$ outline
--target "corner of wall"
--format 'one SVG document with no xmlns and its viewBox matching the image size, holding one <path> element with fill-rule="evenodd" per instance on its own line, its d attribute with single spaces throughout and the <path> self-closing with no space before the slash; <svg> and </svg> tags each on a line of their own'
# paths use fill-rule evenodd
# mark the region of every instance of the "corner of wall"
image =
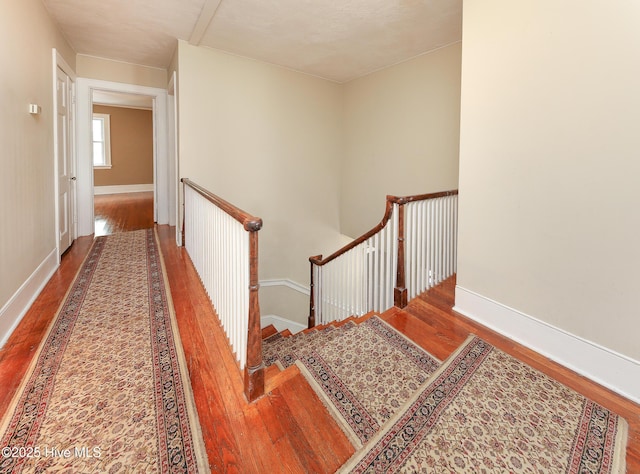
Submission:
<svg viewBox="0 0 640 474">
<path fill-rule="evenodd" d="M 306 328 L 309 308 L 309 288 L 301 284 L 288 279 L 266 279 L 260 281 L 260 304 L 262 313 L 280 320 L 286 320 L 296 327 L 302 327 Z"/>
</svg>

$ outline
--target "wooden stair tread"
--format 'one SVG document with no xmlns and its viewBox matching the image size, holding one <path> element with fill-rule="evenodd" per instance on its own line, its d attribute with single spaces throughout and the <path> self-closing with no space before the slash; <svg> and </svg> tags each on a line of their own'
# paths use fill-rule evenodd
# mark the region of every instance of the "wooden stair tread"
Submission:
<svg viewBox="0 0 640 474">
<path fill-rule="evenodd" d="M 314 330 L 321 330 L 331 326 L 335 327 L 339 327 L 352 322 L 359 324 L 375 315 L 380 314 L 375 311 L 371 311 L 361 316 L 350 316 L 342 320 L 338 321 L 332 321 L 325 324 L 313 326 L 315 327 L 310 330 L 316 329 Z"/>
<path fill-rule="evenodd" d="M 265 368 L 265 393 L 271 392 L 292 378 L 300 375 L 299 369 L 295 364 L 282 370 L 275 364 L 270 366 Z"/>
<path fill-rule="evenodd" d="M 273 324 L 270 325 L 263 328 L 262 327 L 261 335 L 262 339 L 265 339 L 273 335 L 278 333 L 278 331 Z"/>
<path fill-rule="evenodd" d="M 374 311 L 372 311 L 360 316 L 349 316 L 349 317 L 339 321 L 332 321 L 328 323 L 314 326 L 314 327 L 305 329 L 297 333 L 293 333 L 288 329 L 279 332 L 282 337 L 290 337 L 303 334 L 306 335 L 314 332 L 321 331 L 330 327 L 340 327 L 352 322 L 358 324 L 359 324 L 374 316 L 380 314 Z M 265 339 L 278 333 L 277 329 L 272 324 L 262 329 L 262 339 Z"/>
<path fill-rule="evenodd" d="M 281 383 L 277 388 L 267 393 L 263 399 L 267 399 L 272 408 L 272 413 L 278 416 L 271 419 L 268 424 L 272 442 L 276 444 L 285 438 L 292 448 L 291 452 L 298 458 L 298 463 L 303 466 L 304 472 L 333 473 L 352 455 L 355 450 L 346 436 L 297 367 L 292 366 L 281 373 L 289 372 L 288 378 Z M 271 466 L 271 473 L 275 466 Z"/>
</svg>

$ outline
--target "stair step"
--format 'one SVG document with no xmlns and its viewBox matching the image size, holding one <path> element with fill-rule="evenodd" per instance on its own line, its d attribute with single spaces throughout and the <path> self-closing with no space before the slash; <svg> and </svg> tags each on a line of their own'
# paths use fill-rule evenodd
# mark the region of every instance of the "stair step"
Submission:
<svg viewBox="0 0 640 474">
<path fill-rule="evenodd" d="M 273 335 L 278 333 L 278 331 L 275 326 L 272 324 L 263 328 L 262 329 L 262 339 L 265 339 Z"/>
<path fill-rule="evenodd" d="M 274 336 L 277 334 L 284 338 L 289 338 L 293 337 L 298 338 L 313 337 L 317 334 L 328 329 L 340 327 L 350 323 L 359 324 L 365 321 L 375 315 L 380 314 L 374 311 L 372 311 L 361 316 L 351 316 L 340 321 L 335 321 L 305 329 L 297 333 L 293 333 L 288 329 L 279 332 L 272 324 L 262 329 L 262 339 L 264 340 Z"/>
<path fill-rule="evenodd" d="M 317 325 L 313 328 L 311 330 L 315 329 L 320 330 L 324 329 L 330 326 L 337 327 L 353 322 L 359 324 L 365 321 L 375 315 L 378 315 L 379 313 L 375 311 L 371 311 L 361 316 L 349 316 L 349 317 L 339 321 L 332 321 L 328 323 L 324 324 Z"/>
<path fill-rule="evenodd" d="M 268 378 L 274 377 L 281 372 L 281 369 L 275 364 L 265 367 L 265 380 L 270 379 Z"/>
<path fill-rule="evenodd" d="M 274 390 L 281 385 L 299 375 L 300 375 L 300 370 L 295 364 L 288 367 L 281 371 L 275 364 L 265 368 L 265 393 L 268 393 Z"/>
</svg>

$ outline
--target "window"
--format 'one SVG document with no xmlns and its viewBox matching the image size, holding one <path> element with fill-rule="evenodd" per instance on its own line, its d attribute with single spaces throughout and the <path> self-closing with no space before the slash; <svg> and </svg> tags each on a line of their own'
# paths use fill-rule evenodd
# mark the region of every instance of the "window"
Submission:
<svg viewBox="0 0 640 474">
<path fill-rule="evenodd" d="M 105 169 L 111 169 L 110 138 L 110 114 L 105 114 L 93 113 L 92 129 L 93 151 L 93 160 L 94 168 Z"/>
</svg>

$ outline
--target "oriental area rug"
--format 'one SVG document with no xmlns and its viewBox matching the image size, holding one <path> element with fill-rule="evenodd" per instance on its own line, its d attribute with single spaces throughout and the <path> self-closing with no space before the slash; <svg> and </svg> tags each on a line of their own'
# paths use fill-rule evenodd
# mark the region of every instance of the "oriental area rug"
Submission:
<svg viewBox="0 0 640 474">
<path fill-rule="evenodd" d="M 269 365 L 276 363 L 282 367 L 296 364 L 339 424 L 354 446 L 360 447 L 375 435 L 380 429 L 409 399 L 439 366 L 439 361 L 375 315 L 359 324 L 351 322 L 339 327 L 330 326 L 325 329 L 283 337 L 277 334 L 263 341 L 264 364 Z"/>
<path fill-rule="evenodd" d="M 625 452 L 628 426 L 624 419 L 474 336 L 471 337 L 452 355 L 383 429 L 342 467 L 340 472 L 360 472 L 391 473 L 399 472 L 470 473 L 625 473 Z"/>
<path fill-rule="evenodd" d="M 0 426 L 0 445 L 3 449 L 0 459 L 0 472 L 113 473 L 123 472 L 184 473 L 209 471 L 202 437 L 156 235 L 152 228 L 97 238 L 75 279 Z"/>
</svg>

